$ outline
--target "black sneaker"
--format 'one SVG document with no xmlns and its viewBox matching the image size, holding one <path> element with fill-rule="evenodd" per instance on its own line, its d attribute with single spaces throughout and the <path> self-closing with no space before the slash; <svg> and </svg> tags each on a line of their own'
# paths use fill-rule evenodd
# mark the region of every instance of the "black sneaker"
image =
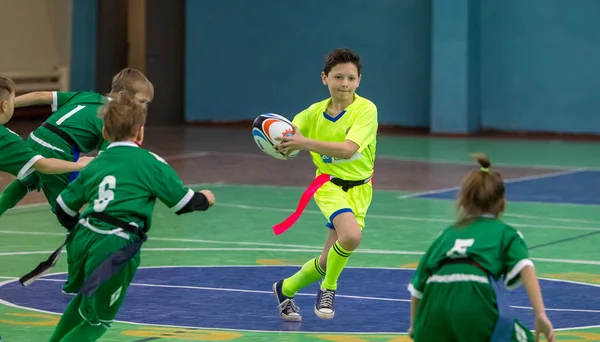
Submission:
<svg viewBox="0 0 600 342">
<path fill-rule="evenodd" d="M 301 321 L 301 317 L 299 313 L 299 308 L 294 301 L 293 297 L 286 297 L 282 292 L 282 288 L 283 280 L 281 280 L 275 283 L 274 283 L 272 287 L 273 293 L 277 301 L 280 315 L 283 319 L 287 321 L 292 321 L 296 322 Z"/>
<path fill-rule="evenodd" d="M 335 290 L 330 290 L 319 287 L 317 294 L 316 304 L 314 310 L 315 314 L 320 318 L 325 319 L 332 319 L 334 316 L 334 306 Z"/>
</svg>

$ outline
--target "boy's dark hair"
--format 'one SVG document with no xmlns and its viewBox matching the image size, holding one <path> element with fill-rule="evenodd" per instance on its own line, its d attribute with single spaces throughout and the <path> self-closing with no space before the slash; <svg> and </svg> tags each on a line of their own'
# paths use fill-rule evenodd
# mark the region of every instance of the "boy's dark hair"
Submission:
<svg viewBox="0 0 600 342">
<path fill-rule="evenodd" d="M 353 63 L 356 67 L 360 76 L 361 70 L 360 57 L 357 53 L 347 48 L 339 48 L 341 49 L 336 49 L 326 55 L 325 59 L 323 72 L 328 75 L 332 68 L 339 64 L 348 63 Z"/>
<path fill-rule="evenodd" d="M 10 78 L 0 75 L 0 100 L 2 100 L 7 99 L 8 95 L 15 92 L 16 88 L 15 83 Z"/>
<path fill-rule="evenodd" d="M 135 96 L 130 91 L 122 91 L 108 94 L 110 100 L 105 103 L 99 110 L 98 116 L 104 120 L 104 129 L 107 139 L 111 142 L 122 141 L 135 135 L 138 129 L 146 123 L 147 111 L 147 107 L 143 104 L 136 100 Z"/>
<path fill-rule="evenodd" d="M 464 225 L 483 214 L 491 214 L 496 216 L 500 214 L 504 208 L 505 184 L 500 173 L 488 171 L 491 163 L 488 157 L 483 154 L 475 154 L 474 156 L 480 166 L 480 170 L 470 172 L 463 182 L 458 198 L 458 205 L 461 212 L 457 225 L 459 226 Z"/>
</svg>

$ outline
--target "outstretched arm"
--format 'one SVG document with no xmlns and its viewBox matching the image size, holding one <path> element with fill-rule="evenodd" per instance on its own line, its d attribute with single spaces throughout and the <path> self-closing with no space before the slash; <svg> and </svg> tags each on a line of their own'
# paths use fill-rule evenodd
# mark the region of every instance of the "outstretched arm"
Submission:
<svg viewBox="0 0 600 342">
<path fill-rule="evenodd" d="M 203 190 L 196 192 L 184 185 L 180 178 L 172 167 L 163 159 L 157 155 L 152 153 L 155 157 L 153 174 L 157 176 L 153 181 L 151 186 L 153 195 L 166 205 L 175 213 L 179 215 L 196 211 L 205 211 L 215 203 L 215 195 L 209 190 Z"/>
<path fill-rule="evenodd" d="M 34 92 L 17 96 L 15 99 L 15 107 L 25 107 L 30 106 L 47 104 L 48 105 L 53 105 L 53 93 L 48 91 L 41 91 L 39 92 Z"/>
<path fill-rule="evenodd" d="M 411 297 L 410 314 L 410 324 L 408 334 L 411 339 L 413 338 L 414 321 L 415 317 L 420 301 L 420 299 L 416 297 Z"/>
<path fill-rule="evenodd" d="M 32 167 L 36 170 L 41 173 L 48 174 L 57 174 L 80 171 L 82 169 L 94 158 L 91 157 L 82 157 L 76 162 L 71 162 L 58 159 L 54 158 L 44 158 L 40 159 L 34 163 Z"/>
<path fill-rule="evenodd" d="M 541 291 L 534 267 L 532 266 L 525 266 L 520 273 L 521 280 L 530 300 L 534 313 L 535 335 L 535 340 L 539 342 L 539 335 L 543 334 L 549 342 L 555 341 L 554 331 L 551 323 L 546 314 L 541 292 Z"/>
<path fill-rule="evenodd" d="M 534 315 L 545 314 L 545 309 L 539 285 L 534 268 L 530 266 L 526 266 L 521 272 L 521 280 L 529 297 L 534 313 Z"/>
<path fill-rule="evenodd" d="M 541 292 L 535 269 L 533 262 L 529 259 L 528 250 L 522 234 L 517 230 L 509 228 L 504 235 L 503 247 L 506 271 L 505 276 L 505 287 L 510 290 L 517 288 L 521 284 L 524 286 L 529 298 L 534 312 L 535 336 L 535 341 L 539 341 L 539 335 L 542 334 L 546 337 L 548 341 L 554 341 L 555 339 L 552 325 L 546 314 Z"/>
<path fill-rule="evenodd" d="M 196 211 L 204 211 L 206 210 L 215 203 L 215 198 L 213 193 L 209 190 L 202 190 L 198 192 L 194 192 L 193 197 L 180 209 L 175 213 L 178 215 Z"/>
</svg>

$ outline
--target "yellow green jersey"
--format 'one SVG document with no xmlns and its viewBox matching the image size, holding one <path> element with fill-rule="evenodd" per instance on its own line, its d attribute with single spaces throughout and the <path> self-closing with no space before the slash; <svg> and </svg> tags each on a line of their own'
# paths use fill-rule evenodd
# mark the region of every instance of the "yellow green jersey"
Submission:
<svg viewBox="0 0 600 342">
<path fill-rule="evenodd" d="M 360 147 L 350 159 L 344 159 L 327 156 L 311 151 L 311 155 L 313 162 L 317 168 L 317 174 L 328 174 L 344 180 L 365 180 L 373 174 L 376 149 L 376 135 L 378 127 L 377 109 L 374 103 L 367 99 L 355 94 L 353 103 L 334 118 L 327 114 L 326 110 L 332 98 L 315 103 L 295 116 L 292 122 L 297 126 L 303 136 L 311 139 L 329 142 L 343 142 L 349 139 Z"/>
</svg>

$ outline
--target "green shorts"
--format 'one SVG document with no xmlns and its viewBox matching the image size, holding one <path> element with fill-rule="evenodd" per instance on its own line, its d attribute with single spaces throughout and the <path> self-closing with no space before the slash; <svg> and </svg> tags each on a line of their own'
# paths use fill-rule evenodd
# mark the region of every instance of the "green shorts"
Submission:
<svg viewBox="0 0 600 342">
<path fill-rule="evenodd" d="M 34 151 L 46 158 L 54 158 L 67 161 L 74 161 L 74 157 L 71 151 L 71 147 L 59 137 L 48 131 L 46 133 L 45 128 L 41 128 L 30 134 L 26 142 Z M 42 190 L 47 200 L 51 207 L 52 212 L 55 212 L 55 207 L 56 199 L 67 186 L 69 182 L 70 173 L 58 174 L 45 174 L 35 171 L 20 181 L 25 185 L 29 191 L 38 191 Z"/>
<path fill-rule="evenodd" d="M 97 267 L 118 250 L 134 243 L 135 237 L 126 238 L 115 234 L 99 234 L 79 224 L 72 231 L 67 244 L 68 281 L 63 290 L 69 293 L 79 292 L 85 281 L 94 271 Z M 96 325 L 101 323 L 111 324 L 123 301 L 126 292 L 140 264 L 140 254 L 139 252 L 131 259 L 116 273 L 111 275 L 106 281 L 102 282 L 96 291 L 89 297 L 83 296 L 79 309 L 81 316 L 91 324 Z"/>
<path fill-rule="evenodd" d="M 453 282 L 431 282 L 427 284 L 416 313 L 413 330 L 415 342 L 474 342 L 489 341 L 493 333 L 498 316 L 494 291 L 492 285 L 473 281 L 455 281 Z M 515 319 L 512 342 L 534 342 L 533 334 L 522 324 Z M 451 266 L 446 266 L 443 271 L 450 270 Z M 479 276 L 486 277 L 483 272 Z"/>
</svg>

